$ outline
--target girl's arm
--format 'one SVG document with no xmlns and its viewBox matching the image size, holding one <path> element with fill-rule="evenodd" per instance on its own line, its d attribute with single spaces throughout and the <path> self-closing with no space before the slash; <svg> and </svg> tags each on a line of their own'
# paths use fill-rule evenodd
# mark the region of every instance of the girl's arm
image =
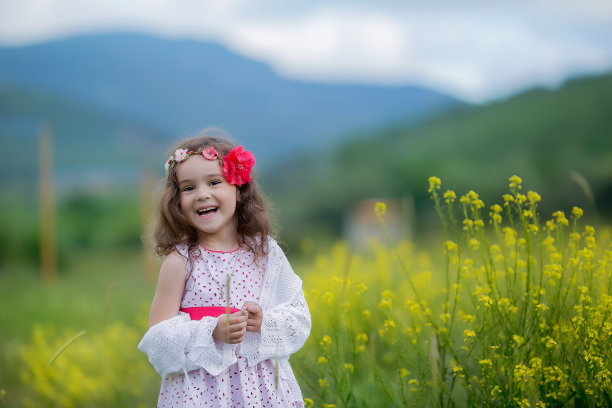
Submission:
<svg viewBox="0 0 612 408">
<path fill-rule="evenodd" d="M 173 252 L 167 256 L 162 265 L 160 271 L 156 290 L 150 311 L 149 320 L 149 328 L 160 322 L 171 318 L 178 315 L 181 301 L 186 281 L 185 265 L 185 261 L 181 255 L 177 252 Z"/>
<path fill-rule="evenodd" d="M 149 318 L 149 329 L 137 347 L 148 356 L 151 363 L 162 378 L 171 373 L 183 373 L 202 368 L 212 375 L 217 375 L 236 361 L 235 344 L 216 344 L 213 335 L 215 329 L 221 325 L 221 337 L 226 340 L 226 330 L 230 331 L 230 343 L 238 343 L 246 330 L 246 316 L 240 316 L 230 319 L 232 324 L 227 328 L 225 319 L 210 317 L 192 321 L 188 314 L 179 311 L 186 280 L 186 263 L 182 254 L 172 253 L 164 261 L 160 271 L 158 283 Z"/>
</svg>

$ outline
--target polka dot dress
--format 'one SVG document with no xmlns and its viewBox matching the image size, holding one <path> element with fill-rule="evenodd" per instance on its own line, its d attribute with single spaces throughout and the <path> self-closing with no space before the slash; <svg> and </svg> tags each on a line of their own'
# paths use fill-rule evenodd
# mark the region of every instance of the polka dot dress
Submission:
<svg viewBox="0 0 612 408">
<path fill-rule="evenodd" d="M 188 373 L 193 392 L 190 392 L 184 375 L 173 374 L 163 378 L 158 401 L 158 408 L 183 407 L 282 407 L 303 407 L 302 401 L 289 401 L 284 393 L 282 385 L 277 387 L 275 376 L 275 362 L 266 360 L 253 367 L 247 366 L 247 360 L 238 355 L 238 361 L 227 370 L 216 376 L 211 375 L 202 368 Z M 240 310 L 245 301 L 258 302 L 263 280 L 265 265 L 255 265 L 253 252 L 243 248 L 230 252 L 212 251 L 202 247 L 194 252 L 193 271 L 187 280 L 180 308 L 208 306 L 225 306 L 227 277 L 231 275 L 230 286 L 230 306 Z M 191 399 L 196 398 L 195 404 Z"/>
</svg>

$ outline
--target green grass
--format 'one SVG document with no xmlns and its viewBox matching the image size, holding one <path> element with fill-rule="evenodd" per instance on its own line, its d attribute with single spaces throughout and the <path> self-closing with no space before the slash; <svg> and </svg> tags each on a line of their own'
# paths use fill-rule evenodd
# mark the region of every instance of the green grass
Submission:
<svg viewBox="0 0 612 408">
<path fill-rule="evenodd" d="M 61 269 L 57 281 L 50 283 L 42 282 L 35 267 L 29 266 L 19 266 L 5 267 L 0 272 L 0 307 L 3 311 L 0 315 L 0 343 L 2 350 L 0 357 L 0 388 L 7 391 L 6 401 L 19 406 L 19 395 L 26 391 L 18 378 L 19 351 L 22 346 L 30 341 L 33 327 L 38 324 L 51 324 L 60 331 L 70 329 L 92 332 L 99 331 L 105 323 L 121 322 L 133 327 L 146 320 L 149 306 L 155 289 L 155 278 L 146 278 L 140 251 L 132 251 L 107 253 L 92 251 L 70 253 L 66 269 Z"/>
</svg>

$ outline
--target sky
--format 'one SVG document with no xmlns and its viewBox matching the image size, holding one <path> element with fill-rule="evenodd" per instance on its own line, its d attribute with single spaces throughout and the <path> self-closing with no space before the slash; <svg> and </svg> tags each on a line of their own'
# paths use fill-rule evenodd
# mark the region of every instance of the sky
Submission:
<svg viewBox="0 0 612 408">
<path fill-rule="evenodd" d="M 319 82 L 406 85 L 419 85 L 442 91 L 469 102 L 479 103 L 506 97 L 535 86 L 554 87 L 571 77 L 612 71 L 612 1 L 608 0 L 366 0 L 104 0 L 0 0 L 0 45 L 21 46 L 86 33 L 112 31 L 134 31 L 172 38 L 187 38 L 218 42 L 245 56 L 268 63 L 280 74 L 289 78 Z"/>
</svg>

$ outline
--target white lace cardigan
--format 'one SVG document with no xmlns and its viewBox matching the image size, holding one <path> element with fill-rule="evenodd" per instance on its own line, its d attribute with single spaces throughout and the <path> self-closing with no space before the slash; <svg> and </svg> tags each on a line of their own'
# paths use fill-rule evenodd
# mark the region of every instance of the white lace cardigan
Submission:
<svg viewBox="0 0 612 408">
<path fill-rule="evenodd" d="M 260 298 L 260 304 L 263 314 L 260 333 L 247 332 L 237 352 L 237 345 L 217 343 L 213 340 L 212 333 L 217 323 L 217 317 L 205 317 L 200 320 L 191 320 L 188 314 L 181 312 L 176 316 L 152 326 L 146 333 L 137 348 L 146 354 L 150 362 L 162 378 L 172 373 L 183 373 L 202 368 L 212 375 L 220 374 L 237 361 L 237 353 L 247 359 L 248 366 L 254 366 L 267 359 L 281 359 L 280 368 L 286 367 L 288 358 L 302 347 L 309 335 L 311 326 L 310 314 L 302 289 L 302 281 L 293 271 L 283 251 L 273 239 L 269 238 L 268 246 L 269 251 Z"/>
</svg>

